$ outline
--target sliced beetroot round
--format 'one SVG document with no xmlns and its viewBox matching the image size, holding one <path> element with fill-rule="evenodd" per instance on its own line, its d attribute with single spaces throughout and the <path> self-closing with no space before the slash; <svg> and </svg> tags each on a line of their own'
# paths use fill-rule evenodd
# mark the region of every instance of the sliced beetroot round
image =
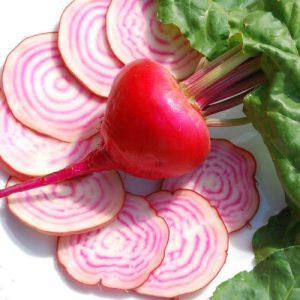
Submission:
<svg viewBox="0 0 300 300">
<path fill-rule="evenodd" d="M 255 159 L 251 153 L 239 147 L 224 139 L 212 139 L 211 151 L 207 159 L 194 171 L 185 175 L 164 180 L 162 187 L 163 190 L 174 191 L 178 189 L 191 189 L 203 195 L 217 209 L 225 223 L 228 231 L 232 232 L 242 228 L 255 214 L 259 205 L 259 194 L 257 189 L 255 177 L 256 169 L 256 163 Z"/>
<path fill-rule="evenodd" d="M 107 34 L 109 42 L 115 54 L 122 62 L 127 63 L 140 58 L 150 58 L 160 63 L 170 70 L 177 79 L 182 79 L 193 73 L 197 67 L 200 59 L 200 54 L 191 48 L 188 40 L 183 37 L 177 27 L 160 23 L 156 18 L 157 8 L 157 0 L 112 0 L 107 15 Z"/>
<path fill-rule="evenodd" d="M 123 185 L 119 175 L 114 171 L 106 171 L 104 172 L 97 172 L 61 183 L 47 186 L 17 194 L 11 195 L 7 197 L 7 204 L 12 213 L 16 216 L 23 222 L 33 228 L 43 233 L 54 235 L 63 235 L 83 232 L 101 227 L 114 219 L 122 207 L 125 196 Z M 7 187 L 21 182 L 11 177 L 8 182 Z"/>
<path fill-rule="evenodd" d="M 97 133 L 100 125 L 100 118 L 103 114 L 105 109 L 106 103 L 105 99 L 94 95 L 81 85 L 69 72 L 66 68 L 61 58 L 57 44 L 57 33 L 47 33 L 30 37 L 22 41 L 8 56 L 4 66 L 2 78 L 3 90 L 8 102 L 8 104 L 14 115 L 21 123 L 39 132 L 63 141 L 71 142 L 85 139 Z"/>
<path fill-rule="evenodd" d="M 111 0 L 75 0 L 66 8 L 62 16 L 59 28 L 59 47 L 63 59 L 68 67 L 79 80 L 95 93 L 102 96 L 108 96 L 113 80 L 123 65 L 117 58 L 112 51 L 109 45 L 106 34 L 106 14 Z"/>
<path fill-rule="evenodd" d="M 3 96 L 0 91 L 0 165 L 10 174 L 19 178 L 24 178 L 24 175 L 33 176 L 41 176 L 62 169 L 70 164 L 80 161 L 86 157 L 90 152 L 97 148 L 101 141 L 100 134 L 83 141 L 71 143 L 62 142 L 38 133 L 24 126 L 16 120 L 9 109 Z"/>
<path fill-rule="evenodd" d="M 170 236 L 166 250 L 165 257 L 160 266 L 153 272 L 145 283 L 135 290 L 139 293 L 170 298 L 193 292 L 200 289 L 208 284 L 218 273 L 225 262 L 227 256 L 228 242 L 228 234 L 225 226 L 216 209 L 211 206 L 208 201 L 199 194 L 189 190 L 178 190 L 174 193 L 163 191 L 155 193 L 149 196 L 148 200 L 160 216 L 164 218 L 169 226 Z"/>
<path fill-rule="evenodd" d="M 116 220 L 105 228 L 83 234 L 67 236 L 58 239 L 58 260 L 68 274 L 78 281 L 88 285 L 102 285 L 107 287 L 127 290 L 135 288 L 143 283 L 149 276 L 150 272 L 159 266 L 163 258 L 169 235 L 168 227 L 163 219 L 157 216 L 144 198 L 127 194 L 123 208 L 118 215 Z"/>
</svg>

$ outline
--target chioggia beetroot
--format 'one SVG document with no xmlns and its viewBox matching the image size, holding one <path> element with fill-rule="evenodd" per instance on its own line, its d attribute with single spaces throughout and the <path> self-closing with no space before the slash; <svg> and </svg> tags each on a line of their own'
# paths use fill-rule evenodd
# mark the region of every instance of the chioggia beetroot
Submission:
<svg viewBox="0 0 300 300">
<path fill-rule="evenodd" d="M 8 207 L 14 215 L 24 223 L 33 228 L 45 234 L 58 235 L 63 235 L 79 233 L 102 227 L 108 223 L 114 220 L 124 203 L 125 194 L 122 182 L 119 175 L 114 171 L 106 171 L 102 172 L 95 172 L 79 178 L 68 180 L 62 183 L 51 185 L 22 193 L 22 195 L 12 195 L 7 198 Z M 10 177 L 7 186 L 15 184 L 19 181 Z"/>
<path fill-rule="evenodd" d="M 108 96 L 113 80 L 123 65 L 117 58 L 112 51 L 108 42 L 106 34 L 106 13 L 112 0 L 75 0 L 65 9 L 62 15 L 59 27 L 59 48 L 63 59 L 69 69 L 75 76 L 91 90 L 95 93 L 102 96 Z"/>
<path fill-rule="evenodd" d="M 74 142 L 85 139 L 92 136 L 98 132 L 98 119 L 103 115 L 106 104 L 106 99 L 95 95 L 82 86 L 72 75 L 65 66 L 60 55 L 57 44 L 57 33 L 46 33 L 29 37 L 22 41 L 8 56 L 4 65 L 2 79 L 3 91 L 6 97 L 8 105 L 14 115 L 22 124 L 31 128 L 36 131 L 62 141 L 70 142 Z"/>
<path fill-rule="evenodd" d="M 61 169 L 76 162 L 80 161 L 85 158 L 87 154 L 94 150 L 101 141 L 100 135 L 95 135 L 90 138 L 72 143 L 63 142 L 36 132 L 23 125 L 15 119 L 7 105 L 5 98 L 0 90 L 0 166 L 11 175 L 20 179 L 36 176 L 41 176 Z"/>
<path fill-rule="evenodd" d="M 148 202 L 144 198 L 128 194 L 127 193 L 124 205 L 114 222 L 101 229 L 82 234 L 65 236 L 58 239 L 57 255 L 58 260 L 68 274 L 81 283 L 89 285 L 95 285 L 126 290 L 136 288 L 148 279 L 150 273 L 160 265 L 163 259 L 169 236 L 169 229 L 164 220 L 156 215 L 155 211 L 150 207 Z"/>
<path fill-rule="evenodd" d="M 109 7 L 106 20 L 107 24 L 106 30 L 110 46 L 117 57 L 126 64 L 141 58 L 148 58 L 158 62 L 167 68 L 174 75 L 176 79 L 183 79 L 192 74 L 195 70 L 201 56 L 199 52 L 191 48 L 190 44 L 186 38 L 182 35 L 177 27 L 171 24 L 163 24 L 158 21 L 156 16 L 157 12 L 157 0 L 112 0 Z"/>
<path fill-rule="evenodd" d="M 225 224 L 229 233 L 238 230 L 245 226 L 255 214 L 259 205 L 259 194 L 257 189 L 255 177 L 256 169 L 256 163 L 255 159 L 251 153 L 244 149 L 239 147 L 224 139 L 212 139 L 212 145 L 210 153 L 206 160 L 198 167 L 191 172 L 179 177 L 168 178 L 163 181 L 162 189 L 173 192 L 179 189 L 187 189 L 195 191 L 204 197 L 217 209 Z"/>
<path fill-rule="evenodd" d="M 240 125 L 249 121 L 245 118 L 230 120 L 210 119 L 210 115 L 242 103 L 243 95 L 266 80 L 260 69 L 260 57 L 253 58 L 243 53 L 241 44 L 211 62 L 194 49 L 176 26 L 159 22 L 156 15 L 158 0 L 73 0 L 64 10 L 57 32 L 40 34 L 25 39 L 9 54 L 3 69 L 1 87 L 5 95 L 0 94 L 0 162 L 11 175 L 4 190 L 0 190 L 0 198 L 5 197 L 8 209 L 24 224 L 44 234 L 58 235 L 56 252 L 59 267 L 78 282 L 98 288 L 105 287 L 124 290 L 152 297 L 175 299 L 203 288 L 216 277 L 226 260 L 228 247 L 228 230 L 233 230 L 233 226 L 243 226 L 257 207 L 258 201 L 249 206 L 235 198 L 239 190 L 227 182 L 217 191 L 224 200 L 222 205 L 214 205 L 215 198 L 207 199 L 214 191 L 206 195 L 181 187 L 153 193 L 146 198 L 127 193 L 120 177 L 128 174 L 148 179 L 164 179 L 169 180 L 190 174 L 211 163 L 210 158 L 215 149 L 209 135 L 209 126 Z M 237 155 L 229 158 L 235 164 L 229 171 L 228 178 L 251 175 L 249 181 L 242 179 L 245 199 L 253 183 L 253 173 L 244 171 L 247 162 L 256 169 L 250 158 L 246 163 Z M 225 218 L 240 204 L 248 213 L 244 224 L 231 217 L 232 224 Z M 219 180 L 208 175 L 208 185 L 218 186 Z M 231 163 L 226 161 L 221 165 L 225 168 Z M 139 193 L 140 184 L 133 192 Z"/>
<path fill-rule="evenodd" d="M 198 95 L 216 83 L 221 92 L 223 90 L 218 81 L 233 78 L 233 85 L 237 83 L 236 75 L 231 73 L 236 67 L 238 73 L 241 69 L 241 81 L 254 73 L 260 68 L 257 59 L 251 59 L 240 51 L 240 47 L 236 47 L 217 60 L 207 64 L 204 68 L 199 70 L 193 75 L 179 84 L 167 69 L 158 63 L 148 59 L 137 60 L 125 66 L 117 76 L 113 84 L 108 98 L 107 107 L 99 130 L 104 142 L 98 148 L 92 152 L 82 161 L 55 173 L 39 178 L 33 179 L 0 191 L 0 198 L 12 193 L 22 191 L 57 182 L 94 171 L 117 169 L 143 178 L 164 178 L 182 175 L 192 170 L 205 160 L 210 150 L 210 138 L 207 125 L 220 125 L 221 121 L 209 122 L 205 117 L 205 107 L 213 102 L 213 98 L 202 103 Z M 237 68 L 243 63 L 256 65 L 249 73 L 245 73 L 243 68 Z M 244 122 L 244 118 L 239 122 L 234 121 L 235 125 Z M 230 123 L 227 119 L 226 125 Z"/>
<path fill-rule="evenodd" d="M 205 286 L 217 275 L 224 264 L 227 256 L 228 242 L 228 234 L 224 225 L 216 209 L 210 206 L 209 202 L 200 195 L 192 191 L 186 190 L 178 190 L 174 193 L 163 191 L 155 193 L 147 197 L 148 200 L 160 216 L 164 218 L 169 226 L 170 236 L 164 259 L 159 267 L 153 272 L 145 283 L 136 289 L 137 292 L 148 295 L 165 297 L 169 298 L 193 292 Z"/>
</svg>

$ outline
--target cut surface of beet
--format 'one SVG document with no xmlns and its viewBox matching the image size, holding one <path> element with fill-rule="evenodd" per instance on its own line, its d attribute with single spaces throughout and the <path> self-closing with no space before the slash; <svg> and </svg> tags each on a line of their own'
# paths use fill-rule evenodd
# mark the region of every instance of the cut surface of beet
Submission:
<svg viewBox="0 0 300 300">
<path fill-rule="evenodd" d="M 115 54 L 120 60 L 126 64 L 136 59 L 143 58 L 148 58 L 156 61 L 168 68 L 177 79 L 182 79 L 192 74 L 196 69 L 200 59 L 200 54 L 191 48 L 188 41 L 181 34 L 177 27 L 170 25 L 166 25 L 159 22 L 156 17 L 157 9 L 157 1 L 153 0 L 112 0 L 107 15 L 107 34 L 109 42 Z"/>
<path fill-rule="evenodd" d="M 5 164 L 5 170 L 9 173 L 19 178 L 24 176 L 17 175 L 40 176 L 62 169 L 70 164 L 74 163 L 83 159 L 101 143 L 100 135 L 96 135 L 86 140 L 72 143 L 62 142 L 38 133 L 23 125 L 15 119 L 8 107 L 5 99 L 0 91 L 0 155 L 1 159 Z"/>
<path fill-rule="evenodd" d="M 163 258 L 169 235 L 168 227 L 163 219 L 157 216 L 155 212 L 144 198 L 127 194 L 124 205 L 114 222 L 101 229 L 83 234 L 67 236 L 59 238 L 58 245 L 58 260 L 68 274 L 79 282 L 89 285 L 102 285 L 107 287 L 126 290 L 135 288 L 143 283 L 149 276 L 150 272 L 159 266 Z"/>
<path fill-rule="evenodd" d="M 106 14 L 111 0 L 75 0 L 64 10 L 59 27 L 59 47 L 64 61 L 66 65 L 77 78 L 91 90 L 95 93 L 102 96 L 108 96 L 113 80 L 123 65 L 117 58 L 112 51 L 109 45 L 106 34 Z"/>
<path fill-rule="evenodd" d="M 193 292 L 207 285 L 218 273 L 225 262 L 227 256 L 228 242 L 228 235 L 225 226 L 216 209 L 210 206 L 209 202 L 200 195 L 190 190 L 179 190 L 174 193 L 163 191 L 152 194 L 147 198 L 159 215 L 165 219 L 169 227 L 170 232 L 170 236 L 166 251 L 165 257 L 160 266 L 153 272 L 145 283 L 135 290 L 139 293 L 170 298 Z"/>
<path fill-rule="evenodd" d="M 85 139 L 92 136 L 97 133 L 100 125 L 100 119 L 104 112 L 106 105 L 106 99 L 95 95 L 89 91 L 72 76 L 65 66 L 62 60 L 58 49 L 56 33 L 46 33 L 27 38 L 20 43 L 8 56 L 4 66 L 2 78 L 3 91 L 7 99 L 8 104 L 14 115 L 21 123 L 39 132 L 63 141 L 71 142 Z"/>
<path fill-rule="evenodd" d="M 195 170 L 185 175 L 164 180 L 162 187 L 163 190 L 174 191 L 178 189 L 191 189 L 201 194 L 209 201 L 212 206 L 216 207 L 222 218 L 229 232 L 233 232 L 245 226 L 248 222 L 255 214 L 259 205 L 259 194 L 257 189 L 255 177 L 256 169 L 256 163 L 255 159 L 251 153 L 239 147 L 224 139 L 212 139 L 211 151 L 207 159 Z"/>
<path fill-rule="evenodd" d="M 104 172 L 97 172 L 61 183 L 55 184 L 25 192 L 12 195 L 7 198 L 7 204 L 12 213 L 24 223 L 41 232 L 54 235 L 62 235 L 78 233 L 101 227 L 114 219 L 122 207 L 125 196 L 123 185 L 119 175 L 114 171 L 106 171 Z M 8 186 L 18 183 L 19 181 L 13 178 L 9 178 Z"/>
</svg>

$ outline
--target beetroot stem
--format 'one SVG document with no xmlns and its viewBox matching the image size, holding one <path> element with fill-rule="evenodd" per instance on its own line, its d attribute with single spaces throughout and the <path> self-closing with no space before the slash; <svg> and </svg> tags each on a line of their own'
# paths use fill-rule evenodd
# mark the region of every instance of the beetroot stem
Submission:
<svg viewBox="0 0 300 300">
<path fill-rule="evenodd" d="M 229 109 L 238 105 L 241 104 L 246 93 L 234 97 L 208 106 L 207 106 L 205 110 L 203 112 L 204 116 L 208 116 L 225 110 Z"/>
<path fill-rule="evenodd" d="M 74 164 L 70 166 L 58 171 L 44 176 L 31 179 L 26 181 L 4 189 L 0 189 L 0 198 L 6 197 L 10 195 L 15 193 L 33 189 L 51 184 L 59 183 L 72 178 L 84 175 L 96 171 L 106 170 L 113 169 L 113 164 L 108 158 L 105 151 L 101 149 L 102 150 L 95 151 L 90 154 L 82 161 Z"/>
<path fill-rule="evenodd" d="M 204 55 L 200 60 L 198 64 L 196 69 L 197 71 L 201 69 L 203 70 L 209 63 L 209 61 Z"/>
<path fill-rule="evenodd" d="M 205 108 L 209 104 L 215 101 L 215 97 L 227 89 L 246 78 L 257 72 L 260 68 L 260 57 L 256 57 L 256 58 L 249 60 L 236 68 L 218 80 L 208 87 L 198 92 L 195 99 L 200 106 L 200 107 Z"/>
<path fill-rule="evenodd" d="M 200 61 L 197 70 L 199 70 L 181 83 L 185 86 L 188 86 L 193 83 L 197 82 L 199 79 L 219 65 L 223 63 L 228 59 L 234 55 L 241 51 L 242 47 L 239 45 L 235 47 L 226 52 L 212 61 L 207 63 L 206 59 L 202 58 Z"/>
<path fill-rule="evenodd" d="M 225 90 L 215 96 L 214 101 L 210 101 L 210 105 L 209 105 L 204 109 L 206 110 L 211 104 L 222 100 L 226 100 L 232 98 L 250 91 L 251 90 L 264 83 L 267 81 L 266 77 L 262 71 L 259 71 L 243 80 L 239 81 Z"/>
<path fill-rule="evenodd" d="M 188 97 L 193 99 L 197 99 L 199 94 L 204 90 L 209 87 L 213 84 L 220 79 L 250 58 L 251 57 L 247 55 L 240 51 L 233 55 L 226 60 L 218 63 L 212 62 L 208 64 L 208 66 L 203 69 L 201 69 L 194 74 L 195 75 L 197 74 L 193 80 L 193 81 L 189 82 L 189 79 L 181 83 L 181 87 L 186 91 Z M 213 68 L 210 70 L 212 63 Z M 208 69 L 208 72 L 204 71 Z"/>
<path fill-rule="evenodd" d="M 260 85 L 266 81 L 266 78 L 262 72 L 258 72 L 258 73 L 239 82 L 229 88 L 223 93 L 221 93 L 215 97 L 215 102 L 209 105 L 205 106 L 205 108 L 202 113 L 206 116 L 220 112 L 229 109 L 238 105 L 242 103 L 244 96 L 246 96 L 249 91 Z"/>
<path fill-rule="evenodd" d="M 250 120 L 246 117 L 241 117 L 243 118 L 227 119 L 219 119 L 215 118 L 215 119 L 212 118 L 206 119 L 206 122 L 207 126 L 214 127 L 222 127 L 233 126 L 237 126 L 244 125 L 250 123 Z"/>
</svg>

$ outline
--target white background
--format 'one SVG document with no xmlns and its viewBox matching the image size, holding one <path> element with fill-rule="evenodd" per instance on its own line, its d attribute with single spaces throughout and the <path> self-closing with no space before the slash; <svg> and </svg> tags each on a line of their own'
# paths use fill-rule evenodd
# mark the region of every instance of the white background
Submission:
<svg viewBox="0 0 300 300">
<path fill-rule="evenodd" d="M 17 300 L 26 299 L 37 300 L 70 299 L 75 300 L 108 299 L 147 299 L 132 293 L 108 291 L 100 287 L 92 288 L 82 286 L 65 276 L 56 263 L 55 256 L 56 239 L 39 234 L 24 226 L 9 213 L 2 200 L 0 207 L 0 300 Z M 191 299 L 206 300 L 210 296 L 216 285 L 239 271 L 252 268 L 253 256 L 251 249 L 251 238 L 254 231 L 268 220 L 269 215 L 279 212 L 283 205 L 283 195 L 276 177 L 271 161 L 261 140 L 251 126 L 243 126 L 239 128 L 227 129 L 213 129 L 213 135 L 227 138 L 253 152 L 258 162 L 257 175 L 258 185 L 261 196 L 261 205 L 257 215 L 248 227 L 237 233 L 231 235 L 229 253 L 226 265 L 217 278 L 203 291 L 180 299 Z M 0 68 L 2 68 L 6 55 L 25 37 L 36 34 L 56 30 L 60 16 L 65 6 L 70 2 L 67 0 L 0 0 Z M 152 190 L 149 182 L 131 179 L 129 183 L 131 191 L 143 192 Z M 1 188 L 4 184 L 5 175 L 2 175 L 0 182 Z M 237 108 L 233 114 L 239 113 Z"/>
</svg>

